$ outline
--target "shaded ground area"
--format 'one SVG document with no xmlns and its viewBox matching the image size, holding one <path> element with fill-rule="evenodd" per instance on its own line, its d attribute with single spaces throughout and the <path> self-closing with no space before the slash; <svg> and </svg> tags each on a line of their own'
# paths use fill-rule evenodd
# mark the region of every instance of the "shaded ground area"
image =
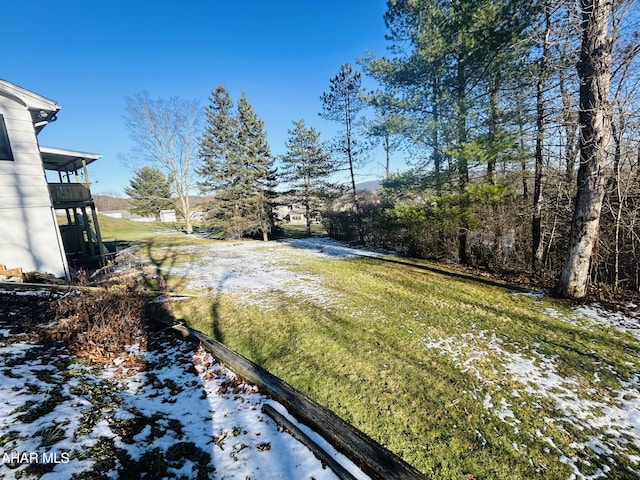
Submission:
<svg viewBox="0 0 640 480">
<path fill-rule="evenodd" d="M 237 377 L 202 349 L 165 331 L 150 331 L 145 342 L 125 346 L 126 355 L 115 355 L 104 366 L 90 365 L 71 354 L 64 342 L 43 342 L 40 333 L 45 322 L 51 320 L 45 312 L 49 299 L 44 293 L 21 296 L 0 293 L 3 308 L 0 317 L 0 434 L 0 478 L 84 479 L 93 478 L 143 478 L 332 479 L 337 477 L 316 459 L 307 448 L 285 432 L 260 411 L 261 404 L 273 402 Z"/>
</svg>

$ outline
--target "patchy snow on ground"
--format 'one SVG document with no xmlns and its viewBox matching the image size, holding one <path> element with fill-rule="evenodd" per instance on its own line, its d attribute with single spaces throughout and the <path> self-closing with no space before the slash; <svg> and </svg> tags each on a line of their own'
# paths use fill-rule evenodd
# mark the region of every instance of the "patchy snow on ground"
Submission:
<svg viewBox="0 0 640 480">
<path fill-rule="evenodd" d="M 305 238 L 283 240 L 282 243 L 297 249 L 302 249 L 312 254 L 318 255 L 324 258 L 353 258 L 371 256 L 384 256 L 389 254 L 379 251 L 375 251 L 362 248 L 352 247 L 342 242 L 331 239 L 327 237 L 309 237 Z"/>
<path fill-rule="evenodd" d="M 187 278 L 185 287 L 191 290 L 207 291 L 212 294 L 236 294 L 240 301 L 258 305 L 264 308 L 269 308 L 269 292 L 279 291 L 293 298 L 304 298 L 325 306 L 333 305 L 341 300 L 338 296 L 323 286 L 321 277 L 296 271 L 296 267 L 302 264 L 304 260 L 309 258 L 340 259 L 377 255 L 381 254 L 361 249 L 357 249 L 324 237 L 313 237 L 309 238 L 267 242 L 251 241 L 227 242 L 216 242 L 209 245 L 197 245 L 181 247 L 171 247 L 174 254 L 193 254 L 195 258 L 192 263 L 167 267 L 166 274 Z"/>
<path fill-rule="evenodd" d="M 162 471 L 191 478 L 250 478 L 313 479 L 335 478 L 304 446 L 282 431 L 259 410 L 268 399 L 240 381 L 205 352 L 181 341 L 159 340 L 158 347 L 138 354 L 145 358 L 146 370 L 126 372 L 127 366 L 118 362 L 99 372 L 74 362 L 63 352 L 48 348 L 58 356 L 44 361 L 42 347 L 10 336 L 9 330 L 0 328 L 0 355 L 6 367 L 0 371 L 0 454 L 28 454 L 15 462 L 0 460 L 0 478 L 25 472 L 34 465 L 28 455 L 51 460 L 41 478 L 65 478 L 100 467 L 110 471 L 110 479 L 124 475 L 127 469 L 147 469 L 155 465 Z M 524 418 L 518 418 L 522 408 L 540 412 L 541 425 L 552 425 L 562 432 L 569 426 L 585 433 L 580 441 L 574 441 L 569 448 L 585 455 L 577 459 L 574 452 L 563 451 L 547 428 L 542 426 L 534 435 L 571 468 L 571 479 L 607 478 L 609 470 L 605 461 L 595 472 L 584 459 L 593 454 L 603 458 L 626 455 L 640 479 L 640 372 L 623 377 L 603 362 L 589 382 L 562 374 L 557 356 L 545 354 L 539 344 L 521 344 L 501 338 L 496 331 L 476 329 L 473 324 L 469 331 L 441 338 L 416 335 L 416 341 L 425 349 L 437 351 L 477 382 L 470 393 L 489 414 L 514 432 L 513 450 L 524 456 L 528 450 L 519 436 Z M 329 307 L 345 301 L 317 276 L 302 272 L 305 261 L 316 258 L 330 260 L 382 255 L 323 238 L 311 238 L 271 242 L 243 241 L 172 247 L 171 254 L 192 254 L 194 261 L 166 268 L 169 275 L 185 278 L 186 288 L 214 295 L 233 294 L 238 300 L 270 309 L 270 293 L 279 292 Z M 597 305 L 577 307 L 569 315 L 547 307 L 545 315 L 572 326 L 588 329 L 602 328 L 631 333 L 640 342 L 639 316 L 609 312 Z M 599 388 L 601 374 L 616 377 L 619 388 Z M 366 477 L 335 451 L 333 455 L 360 479 Z M 302 427 L 312 437 L 330 451 L 323 439 Z M 525 294 L 541 298 L 541 291 Z M 553 415 L 542 403 L 555 407 Z M 483 445 L 488 441 L 476 432 Z M 365 312 L 356 313 L 371 320 Z"/>
<path fill-rule="evenodd" d="M 132 351 L 144 360 L 144 369 L 135 368 L 118 358 L 105 368 L 90 368 L 69 357 L 62 347 L 44 347 L 26 337 L 12 335 L 8 327 L 0 329 L 0 355 L 4 366 L 0 371 L 0 478 L 69 479 L 86 471 L 106 474 L 108 478 L 138 478 L 141 472 L 150 478 L 271 479 L 333 479 L 337 476 L 322 464 L 306 447 L 276 425 L 274 421 L 261 412 L 261 406 L 268 402 L 283 414 L 285 409 L 239 379 L 200 347 L 166 333 L 152 334 L 149 351 Z M 300 427 L 358 478 L 368 478 L 350 462 L 304 425 Z"/>
<path fill-rule="evenodd" d="M 515 436 L 520 432 L 521 424 L 516 406 L 530 400 L 532 409 L 542 409 L 535 399 L 550 399 L 558 414 L 548 420 L 561 428 L 569 424 L 591 434 L 586 442 L 574 442 L 571 446 L 574 450 L 590 452 L 606 457 L 615 451 L 625 451 L 640 473 L 640 459 L 635 454 L 640 448 L 640 379 L 638 375 L 625 379 L 612 372 L 619 379 L 620 389 L 604 392 L 586 388 L 575 378 L 563 376 L 559 371 L 557 357 L 544 355 L 537 345 L 508 344 L 493 331 L 473 329 L 447 338 L 421 338 L 417 340 L 424 348 L 437 350 L 451 359 L 461 372 L 472 375 L 478 382 L 480 388 L 471 392 L 493 416 L 512 427 Z M 275 291 L 312 300 L 320 305 L 331 306 L 343 300 L 316 276 L 300 273 L 299 265 L 310 258 L 339 259 L 383 255 L 377 252 L 354 249 L 342 243 L 323 238 L 308 238 L 266 243 L 260 242 L 215 243 L 210 246 L 185 247 L 183 251 L 197 254 L 194 264 L 172 267 L 170 274 L 183 276 L 188 279 L 188 288 L 219 294 L 237 294 L 239 300 L 269 308 L 269 293 Z M 603 326 L 630 332 L 640 340 L 637 320 L 621 313 L 611 313 L 596 305 L 574 309 L 570 316 L 549 308 L 544 314 L 571 325 L 587 329 Z M 557 447 L 552 437 L 540 431 L 539 436 L 557 453 L 560 461 L 572 468 L 572 478 L 599 478 L 607 475 L 607 469 L 592 472 L 585 463 Z M 521 386 L 508 392 L 504 392 L 496 379 L 505 378 Z M 526 446 L 514 441 L 513 448 L 520 453 L 526 452 Z M 514 293 L 538 298 L 544 296 L 543 292 Z M 597 385 L 599 372 L 594 371 L 594 380 Z M 629 444 L 637 447 L 626 449 Z"/>
<path fill-rule="evenodd" d="M 579 451 L 590 451 L 604 458 L 611 457 L 614 452 L 624 452 L 636 469 L 635 476 L 640 477 L 640 457 L 636 454 L 640 448 L 640 372 L 625 380 L 609 367 L 610 372 L 616 376 L 620 385 L 618 389 L 597 392 L 594 388 L 581 389 L 577 378 L 563 376 L 558 372 L 557 357 L 539 353 L 537 344 L 523 346 L 511 343 L 507 346 L 494 332 L 480 330 L 436 339 L 422 338 L 417 341 L 426 349 L 435 349 L 450 359 L 463 373 L 471 372 L 483 387 L 470 393 L 480 401 L 488 412 L 513 427 L 514 434 L 518 434 L 520 421 L 508 401 L 522 405 L 525 394 L 534 399 L 547 398 L 554 402 L 557 416 L 545 419 L 548 423 L 571 425 L 582 431 L 589 432 L 589 439 L 585 442 L 573 442 L 570 447 Z M 565 321 L 569 324 L 587 327 L 594 324 L 631 333 L 638 337 L 638 322 L 620 313 L 610 313 L 597 305 L 575 308 L 572 316 L 568 317 L 553 309 L 548 309 L 544 312 L 553 318 Z M 609 470 L 606 466 L 594 472 L 584 473 L 584 466 L 589 470 L 589 465 L 575 457 L 567 455 L 558 448 L 552 438 L 537 432 L 558 454 L 560 461 L 570 466 L 572 470 L 571 478 L 578 479 L 606 478 Z M 495 382 L 495 378 L 507 378 L 521 385 L 521 389 L 504 392 Z M 488 368 L 485 361 L 489 357 L 498 360 L 490 370 L 492 379 L 484 378 L 483 373 Z M 534 409 L 543 408 L 534 400 L 529 406 Z M 526 446 L 514 444 L 514 449 L 520 452 Z M 598 384 L 598 371 L 594 375 L 594 383 Z"/>
<path fill-rule="evenodd" d="M 640 342 L 640 312 L 635 304 L 631 303 L 627 305 L 627 309 L 630 313 L 626 314 L 621 312 L 610 312 L 596 303 L 589 306 L 582 306 L 575 309 L 576 316 L 604 327 L 609 327 L 616 328 L 629 333 L 635 336 Z"/>
</svg>

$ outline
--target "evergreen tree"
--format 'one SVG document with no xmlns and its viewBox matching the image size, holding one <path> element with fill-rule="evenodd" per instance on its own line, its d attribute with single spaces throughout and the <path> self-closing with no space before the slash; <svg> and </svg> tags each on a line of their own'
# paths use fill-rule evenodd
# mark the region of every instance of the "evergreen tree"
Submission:
<svg viewBox="0 0 640 480">
<path fill-rule="evenodd" d="M 124 189 L 125 193 L 131 198 L 131 206 L 130 211 L 143 216 L 153 216 L 158 218 L 160 210 L 175 208 L 175 201 L 171 199 L 171 194 L 170 181 L 157 168 L 149 167 L 143 167 L 135 171 L 135 175 L 130 181 L 130 186 Z"/>
<path fill-rule="evenodd" d="M 339 73 L 330 80 L 329 92 L 325 92 L 321 97 L 323 109 L 320 115 L 325 119 L 335 121 L 342 125 L 344 130 L 338 139 L 338 151 L 342 155 L 350 173 L 351 187 L 351 193 L 359 226 L 359 237 L 360 243 L 364 241 L 361 220 L 361 211 L 355 181 L 355 167 L 360 158 L 363 151 L 357 137 L 355 128 L 359 120 L 358 114 L 365 107 L 362 97 L 361 76 L 359 72 L 355 72 L 350 64 L 346 63 L 341 66 Z"/>
<path fill-rule="evenodd" d="M 313 213 L 318 209 L 323 185 L 325 180 L 334 171 L 330 155 L 319 140 L 319 134 L 313 127 L 306 128 L 303 120 L 293 121 L 295 128 L 288 131 L 290 137 L 286 143 L 287 153 L 281 158 L 283 166 L 281 174 L 283 180 L 288 181 L 295 192 L 297 200 L 301 202 L 305 209 L 306 227 L 307 235 L 311 236 L 311 222 Z"/>
<path fill-rule="evenodd" d="M 237 160 L 239 179 L 239 185 L 243 185 L 243 190 L 237 193 L 246 200 L 247 215 L 250 221 L 246 233 L 261 233 L 266 242 L 273 223 L 272 206 L 276 181 L 276 172 L 264 130 L 264 123 L 255 113 L 243 92 L 237 104 L 238 137 Z"/>
<path fill-rule="evenodd" d="M 395 102 L 392 95 L 378 92 L 367 96 L 366 101 L 368 105 L 373 106 L 376 110 L 376 114 L 374 120 L 365 122 L 366 134 L 371 138 L 380 141 L 382 141 L 386 157 L 385 168 L 385 179 L 390 178 L 391 172 L 390 168 L 392 151 L 398 148 L 405 134 L 408 133 L 410 124 L 404 116 L 395 113 L 393 105 Z"/>
<path fill-rule="evenodd" d="M 199 185 L 203 192 L 214 192 L 215 200 L 210 209 L 210 226 L 221 231 L 225 236 L 238 239 L 248 234 L 262 233 L 264 241 L 268 239 L 272 224 L 271 204 L 275 182 L 275 173 L 273 162 L 263 129 L 263 122 L 257 116 L 243 93 L 237 104 L 237 112 L 232 113 L 233 104 L 224 86 L 218 86 L 211 96 L 211 104 L 207 109 L 208 124 L 200 140 L 200 156 L 204 160 L 198 172 L 203 178 Z"/>
<path fill-rule="evenodd" d="M 236 139 L 237 123 L 233 113 L 234 104 L 224 86 L 218 85 L 210 97 L 210 103 L 206 108 L 207 125 L 199 141 L 199 155 L 202 160 L 202 164 L 196 171 L 202 179 L 198 184 L 202 193 L 211 193 L 224 185 L 224 178 L 223 171 L 229 160 L 229 156 L 234 148 Z"/>
<path fill-rule="evenodd" d="M 427 0 L 419 2 L 398 0 L 389 2 L 385 20 L 398 57 L 391 59 L 369 57 L 364 68 L 390 90 L 404 96 L 406 106 L 424 131 L 422 143 L 430 147 L 434 169 L 435 189 L 437 194 L 442 193 L 443 181 L 442 168 L 445 160 L 450 174 L 456 173 L 458 190 L 462 194 L 470 180 L 470 170 L 483 162 L 487 165 L 487 181 L 497 183 L 497 159 L 506 159 L 515 142 L 505 133 L 504 122 L 508 97 L 503 95 L 509 76 L 515 77 L 519 60 L 525 57 L 523 34 L 533 23 L 539 10 L 539 1 L 513 0 Z M 467 226 L 463 224 L 459 232 L 459 262 L 468 263 Z"/>
</svg>

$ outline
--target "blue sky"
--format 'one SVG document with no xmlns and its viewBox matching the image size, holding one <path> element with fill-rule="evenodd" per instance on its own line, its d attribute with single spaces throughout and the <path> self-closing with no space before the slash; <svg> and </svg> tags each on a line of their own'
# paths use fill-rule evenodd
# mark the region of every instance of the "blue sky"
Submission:
<svg viewBox="0 0 640 480">
<path fill-rule="evenodd" d="M 272 153 L 277 156 L 285 152 L 284 145 L 293 121 L 301 118 L 321 132 L 321 139 L 330 140 L 338 126 L 319 118 L 320 97 L 345 61 L 353 64 L 368 51 L 386 54 L 384 16 L 386 0 L 272 0 L 268 1 L 162 0 L 2 0 L 3 40 L 1 78 L 56 101 L 62 108 L 57 121 L 47 126 L 38 137 L 42 145 L 99 153 L 104 157 L 92 165 L 89 172 L 94 192 L 120 194 L 133 175 L 133 169 L 121 158 L 131 152 L 132 144 L 124 128 L 125 98 L 145 90 L 154 98 L 177 96 L 187 99 L 198 99 L 204 107 L 212 90 L 222 83 L 236 102 L 243 90 L 259 116 L 263 119 Z M 375 159 L 360 171 L 362 181 L 383 174 Z M 375 86 L 365 79 L 366 87 Z"/>
</svg>

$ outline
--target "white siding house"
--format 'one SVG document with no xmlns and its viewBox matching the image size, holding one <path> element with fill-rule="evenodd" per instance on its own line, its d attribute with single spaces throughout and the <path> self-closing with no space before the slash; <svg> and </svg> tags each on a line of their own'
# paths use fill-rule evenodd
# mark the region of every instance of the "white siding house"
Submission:
<svg viewBox="0 0 640 480">
<path fill-rule="evenodd" d="M 45 173 L 46 166 L 58 171 L 62 182 L 62 171 L 69 172 L 68 168 L 84 168 L 88 162 L 98 159 L 99 155 L 55 149 L 40 148 L 36 135 L 48 124 L 54 120 L 61 107 L 55 102 L 3 80 L 0 80 L 0 263 L 10 268 L 22 268 L 24 272 L 33 271 L 52 274 L 57 277 L 69 278 L 69 268 L 62 237 L 56 217 L 56 208 L 66 208 L 54 204 Z M 64 166 L 60 165 L 63 160 L 67 161 Z"/>
</svg>

